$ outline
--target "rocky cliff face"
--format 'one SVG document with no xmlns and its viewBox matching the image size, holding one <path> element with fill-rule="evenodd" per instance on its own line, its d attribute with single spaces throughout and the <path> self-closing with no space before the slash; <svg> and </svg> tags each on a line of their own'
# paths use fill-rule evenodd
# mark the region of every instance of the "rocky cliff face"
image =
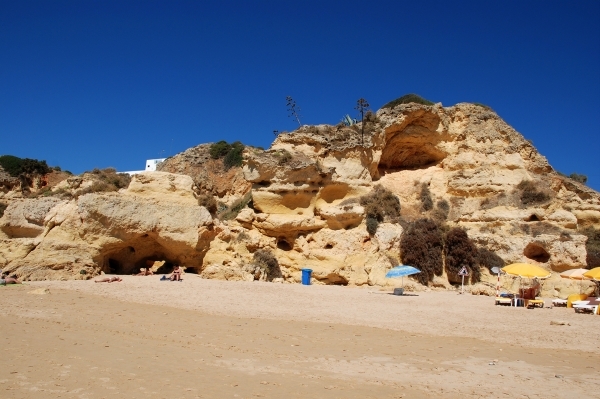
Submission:
<svg viewBox="0 0 600 399">
<path fill-rule="evenodd" d="M 226 170 L 221 159 L 212 159 L 209 154 L 210 144 L 202 144 L 167 159 L 158 165 L 157 170 L 171 173 L 187 175 L 191 177 L 194 183 L 194 189 L 196 193 L 211 194 L 221 202 L 229 204 L 245 195 L 251 188 L 251 184 L 244 179 L 241 168 L 235 167 Z"/>
<path fill-rule="evenodd" d="M 0 264 L 5 271 L 12 272 L 26 279 L 39 280 L 43 279 L 88 278 L 102 271 L 123 274 L 135 272 L 146 265 L 146 260 L 164 260 L 198 269 L 202 266 L 202 259 L 215 233 L 212 218 L 206 209 L 198 205 L 192 189 L 193 183 L 191 177 L 160 172 L 136 175 L 128 188 L 118 193 L 86 194 L 72 200 L 62 200 L 54 198 L 15 200 L 9 205 L 0 221 Z"/>
<path fill-rule="evenodd" d="M 586 265 L 585 236 L 578 233 L 578 228 L 591 225 L 598 228 L 600 205 L 598 193 L 557 174 L 531 144 L 490 110 L 471 104 L 461 104 L 449 108 L 408 104 L 378 111 L 376 122 L 369 123 L 363 144 L 359 128 L 323 126 L 305 127 L 293 133 L 280 135 L 268 151 L 247 151 L 244 172 L 245 179 L 252 183 L 253 209 L 244 210 L 237 218 L 239 226 L 232 225 L 216 237 L 205 259 L 205 266 L 211 265 L 212 275 L 219 265 L 237 268 L 252 262 L 253 248 L 270 248 L 279 261 L 284 279 L 298 281 L 301 268 L 311 268 L 316 279 L 325 283 L 344 284 L 395 284 L 383 277 L 399 254 L 399 242 L 403 230 L 400 224 L 382 224 L 372 237 L 366 230 L 364 210 L 357 202 L 357 198 L 369 192 L 378 183 L 400 197 L 403 218 L 407 223 L 423 216 L 431 216 L 435 209 L 424 213 L 421 197 L 422 187 L 427 186 L 433 205 L 444 199 L 449 204 L 447 225 L 464 227 L 478 246 L 492 250 L 507 263 L 520 262 L 536 263 L 555 272 Z M 230 273 L 220 278 L 250 278 Z M 559 280 L 546 288 L 562 287 L 564 281 Z M 251 237 L 248 232 L 260 233 Z M 246 239 L 236 239 L 240 234 Z"/>
<path fill-rule="evenodd" d="M 400 241 L 406 225 L 423 216 L 438 217 L 442 206 L 446 225 L 462 227 L 479 247 L 490 249 L 508 263 L 530 261 L 555 272 L 586 266 L 586 237 L 578 232 L 584 227 L 600 228 L 600 197 L 597 192 L 555 173 L 544 157 L 528 141 L 488 109 L 467 103 L 449 107 L 408 104 L 380 110 L 361 135 L 361 126 L 307 126 L 289 134 L 280 134 L 269 150 L 246 149 L 243 169 L 224 170 L 221 163 L 208 157 L 208 144 L 195 147 L 166 161 L 159 172 L 136 175 L 128 189 L 108 194 L 85 194 L 76 200 L 24 199 L 10 204 L 0 222 L 2 232 L 0 265 L 29 278 L 79 278 L 105 270 L 129 272 L 148 259 L 165 260 L 191 267 L 208 278 L 247 280 L 270 277 L 260 269 L 254 256 L 260 248 L 270 251 L 278 260 L 277 281 L 299 282 L 302 268 L 311 268 L 316 281 L 328 284 L 381 285 L 397 283 L 384 278 L 386 272 L 400 257 Z M 374 235 L 366 231 L 365 210 L 358 198 L 373 191 L 379 184 L 401 199 L 401 223 L 382 222 Z M 205 209 L 197 205 L 196 195 L 208 192 L 229 205 L 251 190 L 253 202 L 229 222 L 214 220 Z M 555 295 L 554 288 L 565 291 L 565 281 L 555 279 L 545 288 Z M 453 277 L 444 275 L 433 283 L 445 287 Z M 424 206 L 423 200 L 431 201 L 432 207 Z M 484 271 L 483 280 L 491 278 Z"/>
</svg>

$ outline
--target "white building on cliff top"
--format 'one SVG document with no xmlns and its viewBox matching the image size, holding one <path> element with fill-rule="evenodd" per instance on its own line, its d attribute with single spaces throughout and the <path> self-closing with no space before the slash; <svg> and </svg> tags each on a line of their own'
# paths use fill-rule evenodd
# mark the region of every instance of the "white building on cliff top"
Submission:
<svg viewBox="0 0 600 399">
<path fill-rule="evenodd" d="M 140 173 L 148 171 L 156 171 L 156 168 L 159 163 L 163 162 L 166 158 L 162 158 L 158 159 L 152 159 L 146 160 L 146 166 L 145 170 L 131 171 L 119 172 L 121 173 L 125 173 L 130 175 L 134 175 Z"/>
</svg>

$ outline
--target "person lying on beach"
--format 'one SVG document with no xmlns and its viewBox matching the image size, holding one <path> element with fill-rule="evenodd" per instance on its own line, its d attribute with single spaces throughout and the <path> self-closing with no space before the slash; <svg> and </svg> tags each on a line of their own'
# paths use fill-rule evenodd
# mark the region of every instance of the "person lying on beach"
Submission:
<svg viewBox="0 0 600 399">
<path fill-rule="evenodd" d="M 174 269 L 169 278 L 172 281 L 181 281 L 181 270 L 179 266 L 178 265 L 174 266 Z"/>
<path fill-rule="evenodd" d="M 122 280 L 121 278 L 113 276 L 114 277 L 105 277 L 98 280 L 97 278 L 95 281 L 95 283 L 108 282 L 108 283 L 115 282 L 121 282 Z"/>
<path fill-rule="evenodd" d="M 0 285 L 17 284 L 22 284 L 20 280 L 17 279 L 19 278 L 13 277 L 9 277 L 5 274 L 1 276 L 0 281 Z"/>
</svg>

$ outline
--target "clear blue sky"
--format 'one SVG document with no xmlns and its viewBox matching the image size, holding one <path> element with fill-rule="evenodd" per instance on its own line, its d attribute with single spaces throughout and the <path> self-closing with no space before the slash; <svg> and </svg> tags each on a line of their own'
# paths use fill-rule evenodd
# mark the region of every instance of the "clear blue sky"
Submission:
<svg viewBox="0 0 600 399">
<path fill-rule="evenodd" d="M 465 101 L 485 103 L 533 143 L 559 172 L 587 174 L 591 188 L 600 189 L 600 1 L 342 1 L 124 1 L 54 1 L 0 0 L 0 153 L 40 159 L 76 173 L 111 166 L 121 170 L 143 169 L 145 159 L 170 156 L 201 143 L 225 139 L 268 148 L 274 137 L 272 130 L 294 130 L 295 122 L 286 116 L 285 96 L 291 95 L 301 108 L 303 124 L 335 123 L 352 111 L 357 99 L 364 96 L 374 109 L 410 91 L 446 106 Z"/>
</svg>

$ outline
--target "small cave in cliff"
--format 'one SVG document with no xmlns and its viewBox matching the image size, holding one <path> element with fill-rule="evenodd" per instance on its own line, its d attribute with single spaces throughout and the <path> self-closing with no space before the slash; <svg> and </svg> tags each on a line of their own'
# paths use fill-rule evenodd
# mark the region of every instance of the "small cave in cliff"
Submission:
<svg viewBox="0 0 600 399">
<path fill-rule="evenodd" d="M 174 265 L 179 263 L 169 255 L 169 251 L 147 235 L 144 235 L 139 237 L 117 245 L 112 245 L 108 248 L 104 248 L 101 252 L 101 259 L 98 261 L 102 271 L 106 273 L 121 275 L 137 274 L 141 268 L 147 267 L 147 262 L 162 261 L 166 262 L 155 272 L 158 274 L 164 274 L 171 273 Z"/>
<path fill-rule="evenodd" d="M 530 243 L 525 247 L 523 254 L 528 258 L 538 262 L 545 263 L 550 259 L 550 255 L 543 247 L 539 245 L 534 243 Z"/>
<path fill-rule="evenodd" d="M 348 280 L 338 274 L 334 273 L 330 273 L 324 278 L 318 280 L 328 285 L 338 285 L 347 286 L 348 284 Z"/>
<path fill-rule="evenodd" d="M 279 238 L 277 241 L 277 248 L 278 248 L 284 251 L 289 251 L 293 249 L 293 244 L 292 244 L 287 240 L 283 238 Z"/>
<path fill-rule="evenodd" d="M 440 123 L 439 117 L 434 114 L 426 114 L 410 122 L 405 126 L 399 126 L 397 131 L 386 132 L 387 141 L 383 149 L 379 165 L 380 174 L 404 170 L 410 170 L 426 168 L 437 164 L 445 158 L 446 153 L 438 148 L 438 144 L 442 141 L 442 135 L 436 131 Z"/>
</svg>

